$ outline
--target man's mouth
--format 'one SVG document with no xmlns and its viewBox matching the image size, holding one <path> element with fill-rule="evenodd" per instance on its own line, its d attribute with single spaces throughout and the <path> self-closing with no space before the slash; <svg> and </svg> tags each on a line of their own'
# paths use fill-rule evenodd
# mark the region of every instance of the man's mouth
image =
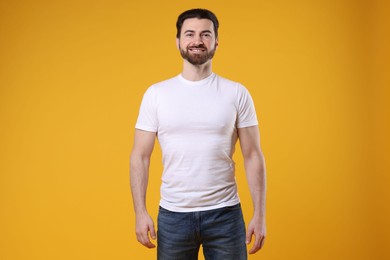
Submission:
<svg viewBox="0 0 390 260">
<path fill-rule="evenodd" d="M 192 47 L 188 49 L 190 50 L 189 51 L 196 53 L 200 53 L 205 51 L 206 49 L 205 48 L 197 47 Z"/>
</svg>

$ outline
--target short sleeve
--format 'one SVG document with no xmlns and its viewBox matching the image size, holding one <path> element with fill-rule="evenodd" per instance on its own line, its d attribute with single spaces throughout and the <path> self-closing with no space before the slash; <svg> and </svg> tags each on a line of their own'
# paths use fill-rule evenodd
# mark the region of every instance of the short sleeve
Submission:
<svg viewBox="0 0 390 260">
<path fill-rule="evenodd" d="M 147 131 L 152 132 L 157 132 L 158 128 L 157 109 L 157 102 L 155 90 L 151 86 L 145 93 L 142 100 L 140 108 L 138 117 L 135 128 L 138 129 Z"/>
<path fill-rule="evenodd" d="M 242 128 L 251 126 L 258 125 L 258 122 L 254 105 L 251 95 L 245 87 L 241 85 L 239 85 L 238 90 L 238 97 L 237 95 L 238 101 L 238 107 L 237 124 L 237 128 Z"/>
</svg>

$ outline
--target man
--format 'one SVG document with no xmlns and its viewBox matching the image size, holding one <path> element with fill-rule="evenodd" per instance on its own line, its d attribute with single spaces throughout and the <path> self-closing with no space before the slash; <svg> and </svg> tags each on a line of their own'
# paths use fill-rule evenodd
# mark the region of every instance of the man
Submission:
<svg viewBox="0 0 390 260">
<path fill-rule="evenodd" d="M 178 76 L 151 86 L 144 95 L 136 125 L 134 145 L 131 157 L 130 177 L 136 221 L 136 233 L 138 241 L 148 248 L 156 247 L 149 238 L 156 239 L 156 233 L 153 221 L 148 212 L 145 203 L 151 153 L 157 136 L 162 150 L 164 169 L 162 177 L 160 208 L 158 216 L 157 251 L 158 259 L 197 259 L 199 247 L 203 245 L 203 251 L 206 259 L 247 259 L 247 246 L 255 235 L 255 241 L 249 253 L 256 253 L 263 245 L 266 231 L 265 220 L 265 167 L 263 155 L 260 146 L 260 140 L 256 115 L 251 97 L 247 90 L 240 84 L 221 77 L 212 72 L 212 59 L 218 45 L 218 20 L 212 12 L 202 9 L 192 9 L 181 14 L 177 21 L 177 46 L 183 58 L 183 72 Z M 254 213 L 246 232 L 240 205 L 234 174 L 234 163 L 232 159 L 237 139 L 239 139 L 254 209 Z"/>
</svg>

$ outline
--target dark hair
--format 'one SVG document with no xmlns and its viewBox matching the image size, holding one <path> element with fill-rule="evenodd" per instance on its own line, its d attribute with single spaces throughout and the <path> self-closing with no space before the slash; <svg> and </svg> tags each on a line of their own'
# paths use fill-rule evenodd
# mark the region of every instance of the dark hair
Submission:
<svg viewBox="0 0 390 260">
<path fill-rule="evenodd" d="M 212 21 L 214 26 L 214 30 L 216 38 L 218 37 L 218 33 L 219 23 L 217 18 L 215 14 L 210 11 L 206 9 L 191 9 L 186 11 L 179 15 L 179 16 L 176 23 L 177 33 L 176 38 L 180 38 L 181 30 L 183 24 L 186 19 L 194 18 L 203 19 L 208 19 Z"/>
</svg>

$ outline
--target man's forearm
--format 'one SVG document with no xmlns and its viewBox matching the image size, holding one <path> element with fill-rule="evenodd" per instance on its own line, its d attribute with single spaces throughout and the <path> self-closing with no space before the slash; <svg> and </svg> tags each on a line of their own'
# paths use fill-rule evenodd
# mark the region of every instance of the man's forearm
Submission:
<svg viewBox="0 0 390 260">
<path fill-rule="evenodd" d="M 245 159 L 245 166 L 247 178 L 248 183 L 252 199 L 254 210 L 254 216 L 259 217 L 264 220 L 265 218 L 266 191 L 266 174 L 264 157 L 261 152 L 257 152 Z"/>
<path fill-rule="evenodd" d="M 130 162 L 130 179 L 132 195 L 133 199 L 134 209 L 136 215 L 148 212 L 146 211 L 146 193 L 148 182 L 148 178 L 149 164 L 150 160 L 147 158 L 142 158 L 141 156 L 133 155 L 132 154 Z"/>
<path fill-rule="evenodd" d="M 130 178 L 133 201 L 136 218 L 136 223 L 135 228 L 137 239 L 141 244 L 148 248 L 155 248 L 155 244 L 151 242 L 150 238 L 156 239 L 156 234 L 153 221 L 147 211 L 146 206 L 146 193 L 148 181 L 149 167 L 150 157 L 146 156 L 141 156 L 136 153 L 131 156 L 130 167 Z"/>
</svg>

